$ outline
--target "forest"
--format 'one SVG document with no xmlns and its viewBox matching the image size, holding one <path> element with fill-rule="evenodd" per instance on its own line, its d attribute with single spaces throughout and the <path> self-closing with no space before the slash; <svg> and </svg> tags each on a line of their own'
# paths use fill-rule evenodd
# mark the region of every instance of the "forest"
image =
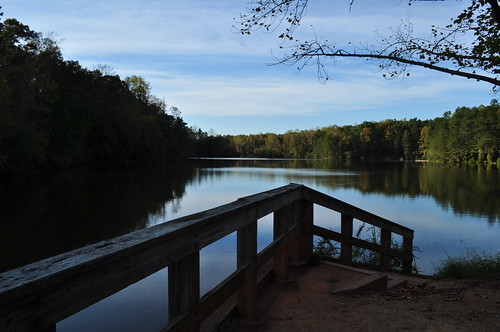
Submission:
<svg viewBox="0 0 500 332">
<path fill-rule="evenodd" d="M 197 153 L 201 156 L 213 157 L 218 156 L 254 157 L 267 158 L 309 158 L 403 160 L 423 160 L 453 163 L 498 163 L 500 158 L 500 104 L 494 98 L 488 106 L 464 107 L 457 108 L 453 113 L 447 112 L 441 117 L 430 120 L 419 120 L 415 118 L 407 120 L 386 120 L 378 122 L 365 122 L 356 125 L 338 126 L 334 125 L 313 130 L 289 131 L 284 134 L 269 133 L 252 135 L 220 136 L 210 136 L 202 132 L 197 133 Z"/>
<path fill-rule="evenodd" d="M 494 98 L 488 106 L 462 107 L 432 120 L 388 120 L 343 126 L 333 125 L 312 130 L 289 131 L 283 134 L 268 133 L 228 136 L 210 135 L 200 129 L 189 128 L 175 107 L 168 108 L 165 101 L 151 94 L 149 84 L 141 76 L 133 76 L 122 79 L 106 66 L 91 70 L 83 67 L 76 61 L 64 60 L 57 43 L 14 19 L 0 20 L 0 174 L 21 174 L 54 171 L 83 166 L 123 165 L 199 157 L 323 158 L 336 159 L 361 159 L 424 160 L 457 163 L 500 163 L 500 105 Z"/>
<path fill-rule="evenodd" d="M 176 108 L 168 109 L 166 103 L 150 93 L 149 85 L 142 77 L 132 76 L 122 80 L 105 66 L 100 69 L 90 70 L 82 67 L 78 62 L 64 60 L 56 43 L 29 28 L 15 19 L 0 20 L 0 174 L 17 174 L 66 169 L 78 166 L 96 166 L 112 164 L 125 164 L 184 158 L 193 153 L 193 135 Z"/>
</svg>

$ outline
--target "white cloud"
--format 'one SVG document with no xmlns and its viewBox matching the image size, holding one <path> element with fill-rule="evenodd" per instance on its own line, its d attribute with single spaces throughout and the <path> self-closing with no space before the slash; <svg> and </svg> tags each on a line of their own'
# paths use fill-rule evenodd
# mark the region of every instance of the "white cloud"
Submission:
<svg viewBox="0 0 500 332">
<path fill-rule="evenodd" d="M 3 8 L 7 16 L 15 16 L 35 29 L 45 33 L 54 31 L 64 38 L 63 51 L 71 57 L 86 55 L 127 54 L 178 54 L 248 54 L 248 52 L 268 52 L 261 44 L 263 35 L 255 39 L 243 38 L 232 31 L 233 17 L 237 15 L 239 6 L 233 2 L 221 1 L 212 4 L 202 1 L 105 1 L 61 1 L 7 0 Z"/>
<path fill-rule="evenodd" d="M 292 76 L 269 77 L 269 75 L 248 77 L 208 76 L 198 76 L 165 74 L 164 78 L 159 72 L 151 81 L 158 91 L 165 92 L 167 102 L 180 108 L 185 115 L 235 116 L 266 116 L 275 115 L 298 116 L 310 116 L 326 113 L 362 110 L 392 108 L 408 103 L 419 104 L 427 102 L 437 102 L 452 99 L 454 91 L 475 89 L 480 90 L 474 83 L 458 79 L 443 85 L 441 75 L 425 75 L 418 71 L 410 78 L 387 81 L 380 74 L 362 70 L 345 72 L 340 68 L 337 72 L 339 79 L 331 81 L 324 85 L 309 77 Z"/>
<path fill-rule="evenodd" d="M 151 0 L 146 2 L 137 0 L 117 1 L 49 0 L 45 1 L 25 0 L 5 0 L 4 11 L 26 19 L 26 23 L 35 25 L 37 30 L 43 32 L 55 31 L 65 40 L 62 46 L 63 52 L 71 58 L 94 55 L 98 56 L 132 54 L 137 56 L 146 54 L 159 55 L 242 55 L 269 56 L 271 48 L 277 49 L 278 40 L 275 36 L 257 32 L 250 37 L 235 34 L 232 28 L 233 18 L 245 10 L 245 1 L 220 0 L 213 2 L 190 0 Z M 377 39 L 374 30 L 386 31 L 389 26 L 396 27 L 407 12 L 413 14 L 412 20 L 416 28 L 440 21 L 449 20 L 451 13 L 464 6 L 464 3 L 449 2 L 445 4 L 414 4 L 409 11 L 407 5 L 393 0 L 372 6 L 356 2 L 351 12 L 348 11 L 348 1 L 317 0 L 310 2 L 308 12 L 296 35 L 309 40 L 313 35 L 312 24 L 319 37 L 328 38 L 340 43 L 349 41 L 362 42 Z M 433 11 L 427 10 L 432 6 Z"/>
<path fill-rule="evenodd" d="M 423 70 L 414 70 L 410 79 L 387 81 L 363 60 L 338 59 L 330 70 L 333 80 L 324 86 L 318 82 L 314 68 L 308 68 L 297 75 L 293 75 L 294 69 L 280 66 L 268 68 L 265 63 L 273 62 L 271 50 L 278 53 L 276 36 L 258 32 L 249 37 L 236 34 L 232 31 L 233 20 L 245 7 L 246 1 L 223 0 L 211 1 L 187 0 L 110 0 L 106 1 L 62 0 L 3 0 L 2 5 L 7 17 L 15 17 L 37 31 L 48 32 L 55 31 L 64 41 L 62 47 L 65 56 L 92 68 L 99 63 L 111 65 L 122 77 L 140 74 L 150 81 L 154 93 L 166 100 L 168 104 L 179 107 L 183 115 L 192 117 L 213 116 L 219 119 L 242 116 L 294 118 L 296 123 L 287 122 L 287 127 L 306 129 L 304 118 L 320 118 L 325 114 L 334 114 L 338 117 L 328 124 L 334 123 L 344 114 L 360 114 L 371 119 L 384 119 L 395 114 L 405 117 L 420 117 L 422 113 L 411 115 L 417 105 L 426 110 L 446 104 L 447 109 L 472 103 L 489 102 L 488 93 L 491 87 Z M 440 2 L 414 2 L 410 11 L 405 3 L 397 0 L 380 0 L 376 2 L 355 1 L 352 13 L 348 12 L 348 1 L 316 0 L 311 3 L 299 34 L 308 40 L 312 34 L 311 23 L 319 37 L 333 38 L 340 43 L 348 41 L 368 41 L 376 39 L 374 30 L 387 31 L 387 27 L 398 25 L 407 11 L 418 32 L 426 33 L 429 24 L 446 24 L 467 2 L 452 1 Z"/>
</svg>

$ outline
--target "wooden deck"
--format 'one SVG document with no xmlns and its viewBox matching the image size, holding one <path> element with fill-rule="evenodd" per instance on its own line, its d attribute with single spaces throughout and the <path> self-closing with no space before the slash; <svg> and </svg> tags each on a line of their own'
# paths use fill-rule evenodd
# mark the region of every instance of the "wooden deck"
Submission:
<svg viewBox="0 0 500 332">
<path fill-rule="evenodd" d="M 413 230 L 373 214 L 302 185 L 292 184 L 276 189 L 239 199 L 235 202 L 82 248 L 0 274 L 0 331 L 55 331 L 57 322 L 109 296 L 163 268 L 168 266 L 168 282 L 169 324 L 164 331 L 199 331 L 203 322 L 227 300 L 235 296 L 238 315 L 250 319 L 256 316 L 258 310 L 257 295 L 259 288 L 258 275 L 271 264 L 270 273 L 264 273 L 263 281 L 271 274 L 276 280 L 289 278 L 289 265 L 309 261 L 313 248 L 313 236 L 320 236 L 340 242 L 340 261 L 346 265 L 352 264 L 353 246 L 377 252 L 379 256 L 379 269 L 388 270 L 393 260 L 402 261 L 402 271 L 410 273 L 412 263 Z M 200 299 L 200 270 L 199 257 L 201 249 L 233 232 L 237 232 L 237 270 Z M 341 231 L 337 232 L 314 225 L 313 207 L 314 203 L 341 214 Z M 257 223 L 259 219 L 273 213 L 273 242 L 261 252 L 257 252 Z M 353 237 L 353 223 L 354 219 L 370 224 L 379 230 L 380 237 L 373 242 Z M 391 246 L 393 233 L 403 238 L 401 248 Z"/>
</svg>

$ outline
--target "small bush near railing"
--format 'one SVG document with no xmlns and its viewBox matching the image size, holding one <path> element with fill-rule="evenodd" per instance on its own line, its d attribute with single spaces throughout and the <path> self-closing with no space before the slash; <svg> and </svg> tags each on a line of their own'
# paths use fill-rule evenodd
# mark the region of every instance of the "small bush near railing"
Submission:
<svg viewBox="0 0 500 332">
<path fill-rule="evenodd" d="M 313 245 L 313 254 L 317 257 L 336 260 L 340 259 L 340 250 L 339 245 L 333 242 L 332 240 L 322 237 Z M 380 265 L 380 253 L 370 250 L 354 246 L 352 252 L 352 259 L 355 264 L 377 269 Z M 356 238 L 368 241 L 373 243 L 380 244 L 380 228 L 373 226 L 366 227 L 366 223 L 362 223 L 358 228 L 354 236 Z M 402 271 L 403 264 L 403 260 L 396 257 L 391 257 L 390 269 L 396 271 Z M 403 247 L 402 244 L 393 239 L 391 241 L 391 248 L 397 250 L 402 251 Z M 412 272 L 418 274 L 420 273 L 416 262 L 417 257 L 413 254 Z M 418 247 L 413 246 L 413 252 L 419 251 Z"/>
<path fill-rule="evenodd" d="M 436 278 L 443 278 L 474 279 L 485 279 L 498 278 L 500 275 L 500 252 L 496 253 L 478 252 L 477 250 L 469 248 L 464 255 L 456 257 L 447 257 L 436 270 Z"/>
<path fill-rule="evenodd" d="M 353 263 L 375 268 L 379 266 L 380 262 L 380 253 L 376 252 L 366 249 L 357 247 L 353 247 L 352 258 L 353 256 Z M 380 228 L 372 226 L 370 226 L 365 229 L 366 224 L 362 223 L 358 228 L 355 235 L 356 238 L 365 240 L 373 243 L 380 244 Z M 363 230 L 365 235 L 363 237 Z M 391 260 L 391 266 L 392 264 L 392 258 Z"/>
<path fill-rule="evenodd" d="M 313 249 L 313 254 L 314 254 L 321 257 L 325 257 L 335 259 L 339 258 L 340 252 L 338 245 L 334 244 L 333 241 L 323 237 L 320 239 L 314 244 Z"/>
</svg>

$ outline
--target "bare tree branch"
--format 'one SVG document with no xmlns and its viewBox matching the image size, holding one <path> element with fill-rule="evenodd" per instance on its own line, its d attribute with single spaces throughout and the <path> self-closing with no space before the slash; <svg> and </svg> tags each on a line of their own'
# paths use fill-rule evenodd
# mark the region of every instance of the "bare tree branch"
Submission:
<svg viewBox="0 0 500 332">
<path fill-rule="evenodd" d="M 317 66 L 319 79 L 328 80 L 328 75 L 321 59 L 340 57 L 366 58 L 378 61 L 379 68 L 389 70 L 389 77 L 394 77 L 407 72 L 413 66 L 421 67 L 452 75 L 485 82 L 492 84 L 494 92 L 500 85 L 500 8 L 498 0 L 471 0 L 469 6 L 446 26 L 441 28 L 433 26 L 431 30 L 432 36 L 428 38 L 413 37 L 413 25 L 409 22 L 403 22 L 389 38 L 381 37 L 379 44 L 369 47 L 354 47 L 355 52 L 348 52 L 344 49 L 336 48 L 333 44 L 327 45 L 317 39 L 290 47 L 293 51 L 281 59 L 277 59 L 277 64 L 300 64 L 299 71 L 309 64 Z M 283 23 L 285 28 L 279 37 L 286 41 L 298 41 L 293 38 L 293 33 L 299 26 L 307 5 L 308 0 L 249 0 L 254 7 L 247 9 L 248 14 L 241 15 L 240 30 L 243 34 L 248 34 L 252 31 L 262 28 L 271 32 Z M 350 12 L 356 0 L 348 0 Z M 461 43 L 457 40 L 470 40 L 466 43 Z M 418 0 L 406 0 L 411 3 Z"/>
</svg>

